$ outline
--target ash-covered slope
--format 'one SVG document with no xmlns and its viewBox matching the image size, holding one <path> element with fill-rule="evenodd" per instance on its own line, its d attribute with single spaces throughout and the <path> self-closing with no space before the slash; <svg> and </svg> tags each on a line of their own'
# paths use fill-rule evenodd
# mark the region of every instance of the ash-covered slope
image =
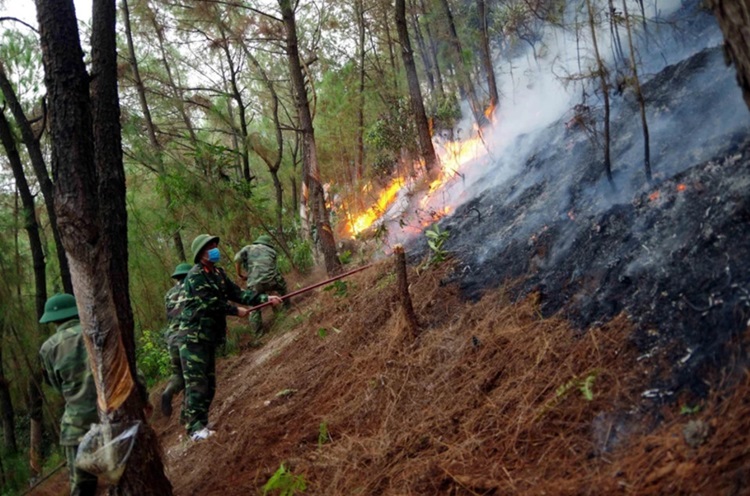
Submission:
<svg viewBox="0 0 750 496">
<path fill-rule="evenodd" d="M 629 91 L 615 99 L 612 132 L 613 187 L 607 182 L 602 163 L 601 136 L 593 140 L 584 120 L 599 118 L 598 111 L 585 109 L 574 121 L 568 116 L 540 132 L 519 138 L 497 161 L 518 160 L 516 175 L 477 194 L 440 225 L 452 232 L 446 246 L 460 261 L 453 279 L 470 299 L 498 286 L 511 283 L 518 296 L 539 290 L 545 315 L 561 311 L 583 329 L 625 311 L 638 327 L 636 341 L 646 360 L 654 360 L 658 380 L 650 394 L 665 399 L 684 386 L 702 393 L 704 368 L 728 363 L 725 347 L 734 334 L 745 331 L 750 313 L 750 196 L 750 149 L 748 143 L 750 116 L 736 85 L 733 67 L 726 67 L 720 46 L 700 51 L 650 77 L 644 85 L 651 135 L 651 156 L 655 179 L 648 184 L 643 171 L 643 141 L 638 106 Z M 697 13 L 694 34 L 715 33 L 713 20 Z M 476 185 L 492 184 L 491 169 Z M 670 363 L 667 375 L 657 367 L 663 363 Z"/>
</svg>

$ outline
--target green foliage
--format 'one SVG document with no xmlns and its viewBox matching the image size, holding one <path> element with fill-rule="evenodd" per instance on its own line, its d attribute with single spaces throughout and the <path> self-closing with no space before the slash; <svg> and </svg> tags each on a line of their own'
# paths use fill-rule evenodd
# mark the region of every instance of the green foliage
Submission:
<svg viewBox="0 0 750 496">
<path fill-rule="evenodd" d="M 346 265 L 352 262 L 352 252 L 348 250 L 343 250 L 339 255 L 339 260 L 342 265 Z"/>
<path fill-rule="evenodd" d="M 427 265 L 436 265 L 442 263 L 447 258 L 448 252 L 443 247 L 444 244 L 450 236 L 450 232 L 445 230 L 440 229 L 439 225 L 435 224 L 424 232 L 428 241 L 428 245 L 432 253 L 429 261 Z"/>
<path fill-rule="evenodd" d="M 321 422 L 319 426 L 318 444 L 318 448 L 322 448 L 322 445 L 330 441 L 330 436 L 327 422 Z"/>
<path fill-rule="evenodd" d="M 136 351 L 136 356 L 139 369 L 145 376 L 149 386 L 161 379 L 167 377 L 170 373 L 170 358 L 166 344 L 160 333 L 156 331 L 144 330 L 138 340 L 138 347 Z"/>
<path fill-rule="evenodd" d="M 29 468 L 26 454 L 21 451 L 12 455 L 9 454 L 0 449 L 0 464 L 5 477 L 4 483 L 0 488 L 0 496 L 9 496 L 21 494 L 26 487 L 29 476 Z"/>
<path fill-rule="evenodd" d="M 320 338 L 324 338 L 327 336 L 327 332 L 326 328 L 319 328 L 317 332 L 317 333 Z"/>
<path fill-rule="evenodd" d="M 596 372 L 592 372 L 582 379 L 577 377 L 572 379 L 558 388 L 556 391 L 556 398 L 564 398 L 569 392 L 571 390 L 575 388 L 579 389 L 584 399 L 588 401 L 592 401 L 594 397 L 593 386 L 597 374 Z"/>
<path fill-rule="evenodd" d="M 445 129 L 453 129 L 458 121 L 461 117 L 461 111 L 459 103 L 457 99 L 454 95 L 449 95 L 440 100 L 438 103 L 434 118 L 435 120 L 435 127 Z"/>
<path fill-rule="evenodd" d="M 697 404 L 692 406 L 686 404 L 681 407 L 680 411 L 680 415 L 693 415 L 697 413 L 701 410 L 701 405 Z"/>
<path fill-rule="evenodd" d="M 307 240 L 301 240 L 297 242 L 291 243 L 290 250 L 292 254 L 293 264 L 301 273 L 308 273 L 313 266 L 314 262 L 311 243 Z"/>
<path fill-rule="evenodd" d="M 286 469 L 285 465 L 282 463 L 279 468 L 263 487 L 263 495 L 272 494 L 280 496 L 292 496 L 306 492 L 307 484 L 303 475 L 294 475 L 291 471 Z"/>
<path fill-rule="evenodd" d="M 324 291 L 332 291 L 335 297 L 341 298 L 347 296 L 348 292 L 348 284 L 346 281 L 338 280 L 325 287 L 324 286 Z"/>
</svg>

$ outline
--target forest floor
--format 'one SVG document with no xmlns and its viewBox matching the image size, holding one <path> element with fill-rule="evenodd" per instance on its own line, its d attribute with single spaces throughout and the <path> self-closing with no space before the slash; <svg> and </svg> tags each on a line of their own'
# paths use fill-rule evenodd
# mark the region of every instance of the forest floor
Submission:
<svg viewBox="0 0 750 496">
<path fill-rule="evenodd" d="M 535 294 L 515 303 L 503 288 L 488 292 L 476 304 L 462 300 L 455 284 L 443 284 L 451 263 L 418 272 L 410 267 L 411 293 L 422 330 L 416 339 L 407 328 L 396 292 L 396 277 L 389 259 L 348 279 L 345 295 L 319 290 L 276 318 L 268 311 L 265 320 L 275 320 L 261 347 L 248 346 L 249 336 L 240 336 L 240 352 L 218 361 L 218 391 L 210 412 L 216 435 L 204 442 L 190 442 L 178 422 L 155 413 L 152 422 L 160 437 L 168 473 L 177 495 L 218 494 L 225 496 L 257 494 L 281 465 L 306 482 L 306 494 L 324 495 L 651 494 L 750 494 L 750 376 L 744 367 L 726 367 L 705 378 L 711 390 L 708 398 L 679 397 L 656 408 L 643 408 L 649 392 L 643 390 L 654 365 L 642 359 L 632 340 L 633 328 L 624 315 L 582 333 L 558 317 L 543 318 Z M 748 333 L 741 335 L 730 352 L 740 356 L 748 350 Z M 48 494 L 64 480 L 62 474 L 36 494 Z"/>
</svg>

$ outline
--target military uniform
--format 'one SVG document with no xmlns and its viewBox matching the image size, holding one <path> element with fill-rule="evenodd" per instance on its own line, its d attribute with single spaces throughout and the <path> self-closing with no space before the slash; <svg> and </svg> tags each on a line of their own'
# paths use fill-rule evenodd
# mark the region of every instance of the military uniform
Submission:
<svg viewBox="0 0 750 496">
<path fill-rule="evenodd" d="M 277 253 L 273 247 L 270 237 L 262 234 L 253 244 L 246 246 L 235 255 L 234 262 L 243 268 L 247 276 L 247 288 L 258 293 L 264 293 L 277 292 L 281 297 L 287 293 L 286 281 L 278 269 L 277 264 Z M 262 325 L 261 311 L 254 311 L 250 317 L 250 322 L 254 324 L 255 332 L 260 332 Z"/>
<path fill-rule="evenodd" d="M 183 281 L 179 281 L 165 294 L 165 303 L 167 318 L 167 328 L 165 334 L 166 341 L 170 358 L 171 370 L 171 376 L 167 386 L 162 394 L 165 401 L 170 405 L 167 409 L 165 404 L 161 409 L 171 415 L 171 400 L 174 395 L 180 393 L 184 388 L 184 382 L 181 361 L 179 351 L 179 323 L 178 318 L 181 313 L 184 299 L 183 285 Z"/>
<path fill-rule="evenodd" d="M 98 422 L 97 403 L 97 394 L 79 321 L 73 318 L 61 324 L 53 335 L 45 341 L 40 350 L 40 357 L 43 367 L 45 380 L 65 398 L 65 408 L 60 427 L 60 444 L 64 449 L 70 474 L 71 495 L 95 495 L 97 483 L 97 476 L 76 468 L 74 464 L 77 448 L 81 437 L 88 431 L 90 424 Z"/>
<path fill-rule="evenodd" d="M 185 398 L 182 415 L 189 433 L 197 432 L 208 424 L 208 412 L 215 393 L 215 348 L 226 339 L 226 315 L 238 315 L 237 307 L 228 302 L 232 301 L 251 306 L 267 301 L 267 297 L 251 291 L 243 291 L 227 277 L 223 269 L 216 267 L 210 268 L 197 262 L 187 274 L 183 284 L 184 301 L 181 313 L 178 318 L 179 351 L 185 384 Z"/>
</svg>

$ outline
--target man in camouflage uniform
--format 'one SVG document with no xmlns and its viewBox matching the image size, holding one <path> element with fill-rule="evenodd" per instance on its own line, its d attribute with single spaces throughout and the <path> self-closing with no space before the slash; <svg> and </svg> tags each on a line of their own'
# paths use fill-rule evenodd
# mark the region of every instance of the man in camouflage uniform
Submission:
<svg viewBox="0 0 750 496">
<path fill-rule="evenodd" d="M 221 259 L 218 248 L 219 238 L 205 233 L 196 237 L 192 244 L 193 259 L 195 264 L 189 271 L 183 283 L 184 301 L 182 311 L 178 318 L 179 350 L 185 384 L 185 399 L 181 416 L 185 421 L 186 428 L 192 440 L 199 441 L 207 438 L 214 433 L 207 428 L 209 408 L 215 393 L 215 356 L 217 344 L 225 338 L 227 314 L 244 317 L 249 313 L 247 308 L 235 306 L 228 302 L 232 301 L 245 305 L 253 305 L 268 301 L 276 305 L 282 302 L 279 297 L 248 291 L 243 291 L 227 277 L 223 269 L 214 265 Z"/>
<path fill-rule="evenodd" d="M 169 352 L 172 374 L 167 386 L 161 396 L 161 410 L 166 417 L 170 417 L 172 413 L 172 397 L 184 389 L 184 382 L 179 351 L 179 335 L 178 331 L 179 325 L 178 317 L 182 311 L 184 297 L 183 284 L 185 278 L 192 266 L 187 263 L 180 263 L 176 267 L 171 277 L 178 282 L 165 294 L 165 303 L 167 319 L 167 326 L 165 337 Z"/>
<path fill-rule="evenodd" d="M 245 281 L 247 289 L 259 293 L 268 293 L 275 292 L 283 297 L 287 292 L 286 282 L 278 269 L 276 260 L 277 255 L 269 235 L 261 235 L 250 245 L 246 246 L 234 256 L 235 267 L 239 278 Z M 260 311 L 254 311 L 249 319 L 253 325 L 256 336 L 262 335 L 262 316 Z"/>
<path fill-rule="evenodd" d="M 79 321 L 75 298 L 68 294 L 59 294 L 49 298 L 45 305 L 45 311 L 39 323 L 54 323 L 58 326 L 56 332 L 44 342 L 39 352 L 45 380 L 65 398 L 65 407 L 60 426 L 60 443 L 65 452 L 69 473 L 71 495 L 80 496 L 95 495 L 97 486 L 97 477 L 75 467 L 75 458 L 80 438 L 88 431 L 90 424 L 98 422 L 97 403 L 97 394 Z"/>
</svg>

